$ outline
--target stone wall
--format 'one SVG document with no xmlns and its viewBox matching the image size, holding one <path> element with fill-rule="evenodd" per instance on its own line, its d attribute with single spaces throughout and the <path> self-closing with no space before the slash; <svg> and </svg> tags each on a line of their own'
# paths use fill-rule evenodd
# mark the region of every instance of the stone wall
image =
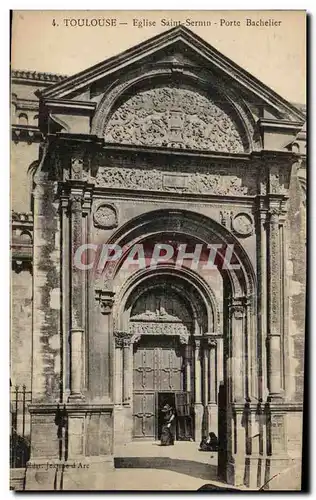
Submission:
<svg viewBox="0 0 316 500">
<path fill-rule="evenodd" d="M 32 342 L 32 276 L 29 270 L 22 270 L 18 272 L 13 271 L 11 275 L 11 340 L 10 344 L 11 366 L 11 378 L 12 386 L 25 384 L 27 390 L 31 390 Z"/>
<path fill-rule="evenodd" d="M 306 209 L 303 202 L 303 193 L 297 175 L 297 164 L 293 170 L 289 193 L 287 254 L 288 254 L 287 268 L 288 280 L 289 305 L 288 316 L 289 340 L 289 365 L 287 369 L 287 393 L 290 400 L 294 402 L 303 402 L 304 374 L 304 349 L 305 337 L 306 275 Z"/>
</svg>

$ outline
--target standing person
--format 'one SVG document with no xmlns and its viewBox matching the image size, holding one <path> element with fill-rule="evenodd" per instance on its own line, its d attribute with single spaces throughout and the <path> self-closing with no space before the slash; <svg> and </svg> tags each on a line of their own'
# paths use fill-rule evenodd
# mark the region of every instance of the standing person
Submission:
<svg viewBox="0 0 316 500">
<path fill-rule="evenodd" d="M 175 414 L 172 408 L 169 404 L 165 404 L 161 411 L 164 413 L 164 422 L 162 427 L 161 440 L 161 446 L 165 446 L 174 445 L 175 433 Z"/>
</svg>

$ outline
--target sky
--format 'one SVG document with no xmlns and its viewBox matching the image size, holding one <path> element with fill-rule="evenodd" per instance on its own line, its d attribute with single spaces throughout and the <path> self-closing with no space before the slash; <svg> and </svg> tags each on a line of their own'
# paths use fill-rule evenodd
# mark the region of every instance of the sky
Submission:
<svg viewBox="0 0 316 500">
<path fill-rule="evenodd" d="M 100 11 L 14 11 L 12 29 L 12 47 L 11 64 L 13 69 L 26 69 L 72 75 L 172 27 L 168 23 L 188 20 L 201 23 L 207 21 L 211 24 L 207 26 L 190 26 L 190 29 L 218 50 L 262 81 L 290 102 L 305 104 L 306 100 L 306 28 L 305 11 L 279 11 Z M 116 26 L 78 26 L 77 19 L 82 19 L 93 24 L 92 19 L 115 19 Z M 253 22 L 267 22 L 269 26 L 247 26 L 247 19 Z"/>
</svg>

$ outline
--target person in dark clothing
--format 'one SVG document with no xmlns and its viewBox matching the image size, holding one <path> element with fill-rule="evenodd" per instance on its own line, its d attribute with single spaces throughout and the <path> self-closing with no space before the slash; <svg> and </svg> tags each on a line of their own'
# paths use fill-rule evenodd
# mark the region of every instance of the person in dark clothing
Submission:
<svg viewBox="0 0 316 500">
<path fill-rule="evenodd" d="M 199 451 L 218 451 L 218 441 L 216 436 L 214 432 L 210 432 L 208 438 L 204 437 L 201 442 Z"/>
<path fill-rule="evenodd" d="M 175 414 L 172 408 L 169 404 L 167 404 L 162 408 L 161 412 L 162 411 L 164 415 L 164 423 L 162 427 L 161 438 L 161 446 L 165 446 L 174 445 L 175 433 Z"/>
</svg>

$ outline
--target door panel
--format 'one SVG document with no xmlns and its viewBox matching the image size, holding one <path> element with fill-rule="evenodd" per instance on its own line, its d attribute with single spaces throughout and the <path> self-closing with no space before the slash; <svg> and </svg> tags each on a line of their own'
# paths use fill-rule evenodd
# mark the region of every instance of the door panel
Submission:
<svg viewBox="0 0 316 500">
<path fill-rule="evenodd" d="M 134 438 L 150 438 L 155 439 L 155 393 L 148 393 L 134 393 L 134 406 L 133 410 L 134 430 Z"/>
<path fill-rule="evenodd" d="M 133 411 L 134 425 L 134 438 L 155 438 L 155 426 L 157 422 L 158 415 L 155 400 L 158 391 L 173 392 L 183 390 L 183 359 L 181 353 L 176 347 L 176 341 L 173 337 L 166 338 L 155 336 L 150 336 L 142 338 L 134 353 L 133 381 L 134 401 Z"/>
<path fill-rule="evenodd" d="M 159 390 L 173 391 L 177 390 L 181 390 L 182 382 L 182 357 L 177 356 L 175 349 L 161 349 L 160 356 L 160 364 L 159 369 L 161 373 L 160 378 L 161 382 L 160 385 Z"/>
<path fill-rule="evenodd" d="M 155 369 L 154 364 L 155 354 L 156 354 L 154 349 L 145 348 L 145 349 L 138 349 L 134 355 L 134 388 L 137 390 L 155 390 Z"/>
</svg>

